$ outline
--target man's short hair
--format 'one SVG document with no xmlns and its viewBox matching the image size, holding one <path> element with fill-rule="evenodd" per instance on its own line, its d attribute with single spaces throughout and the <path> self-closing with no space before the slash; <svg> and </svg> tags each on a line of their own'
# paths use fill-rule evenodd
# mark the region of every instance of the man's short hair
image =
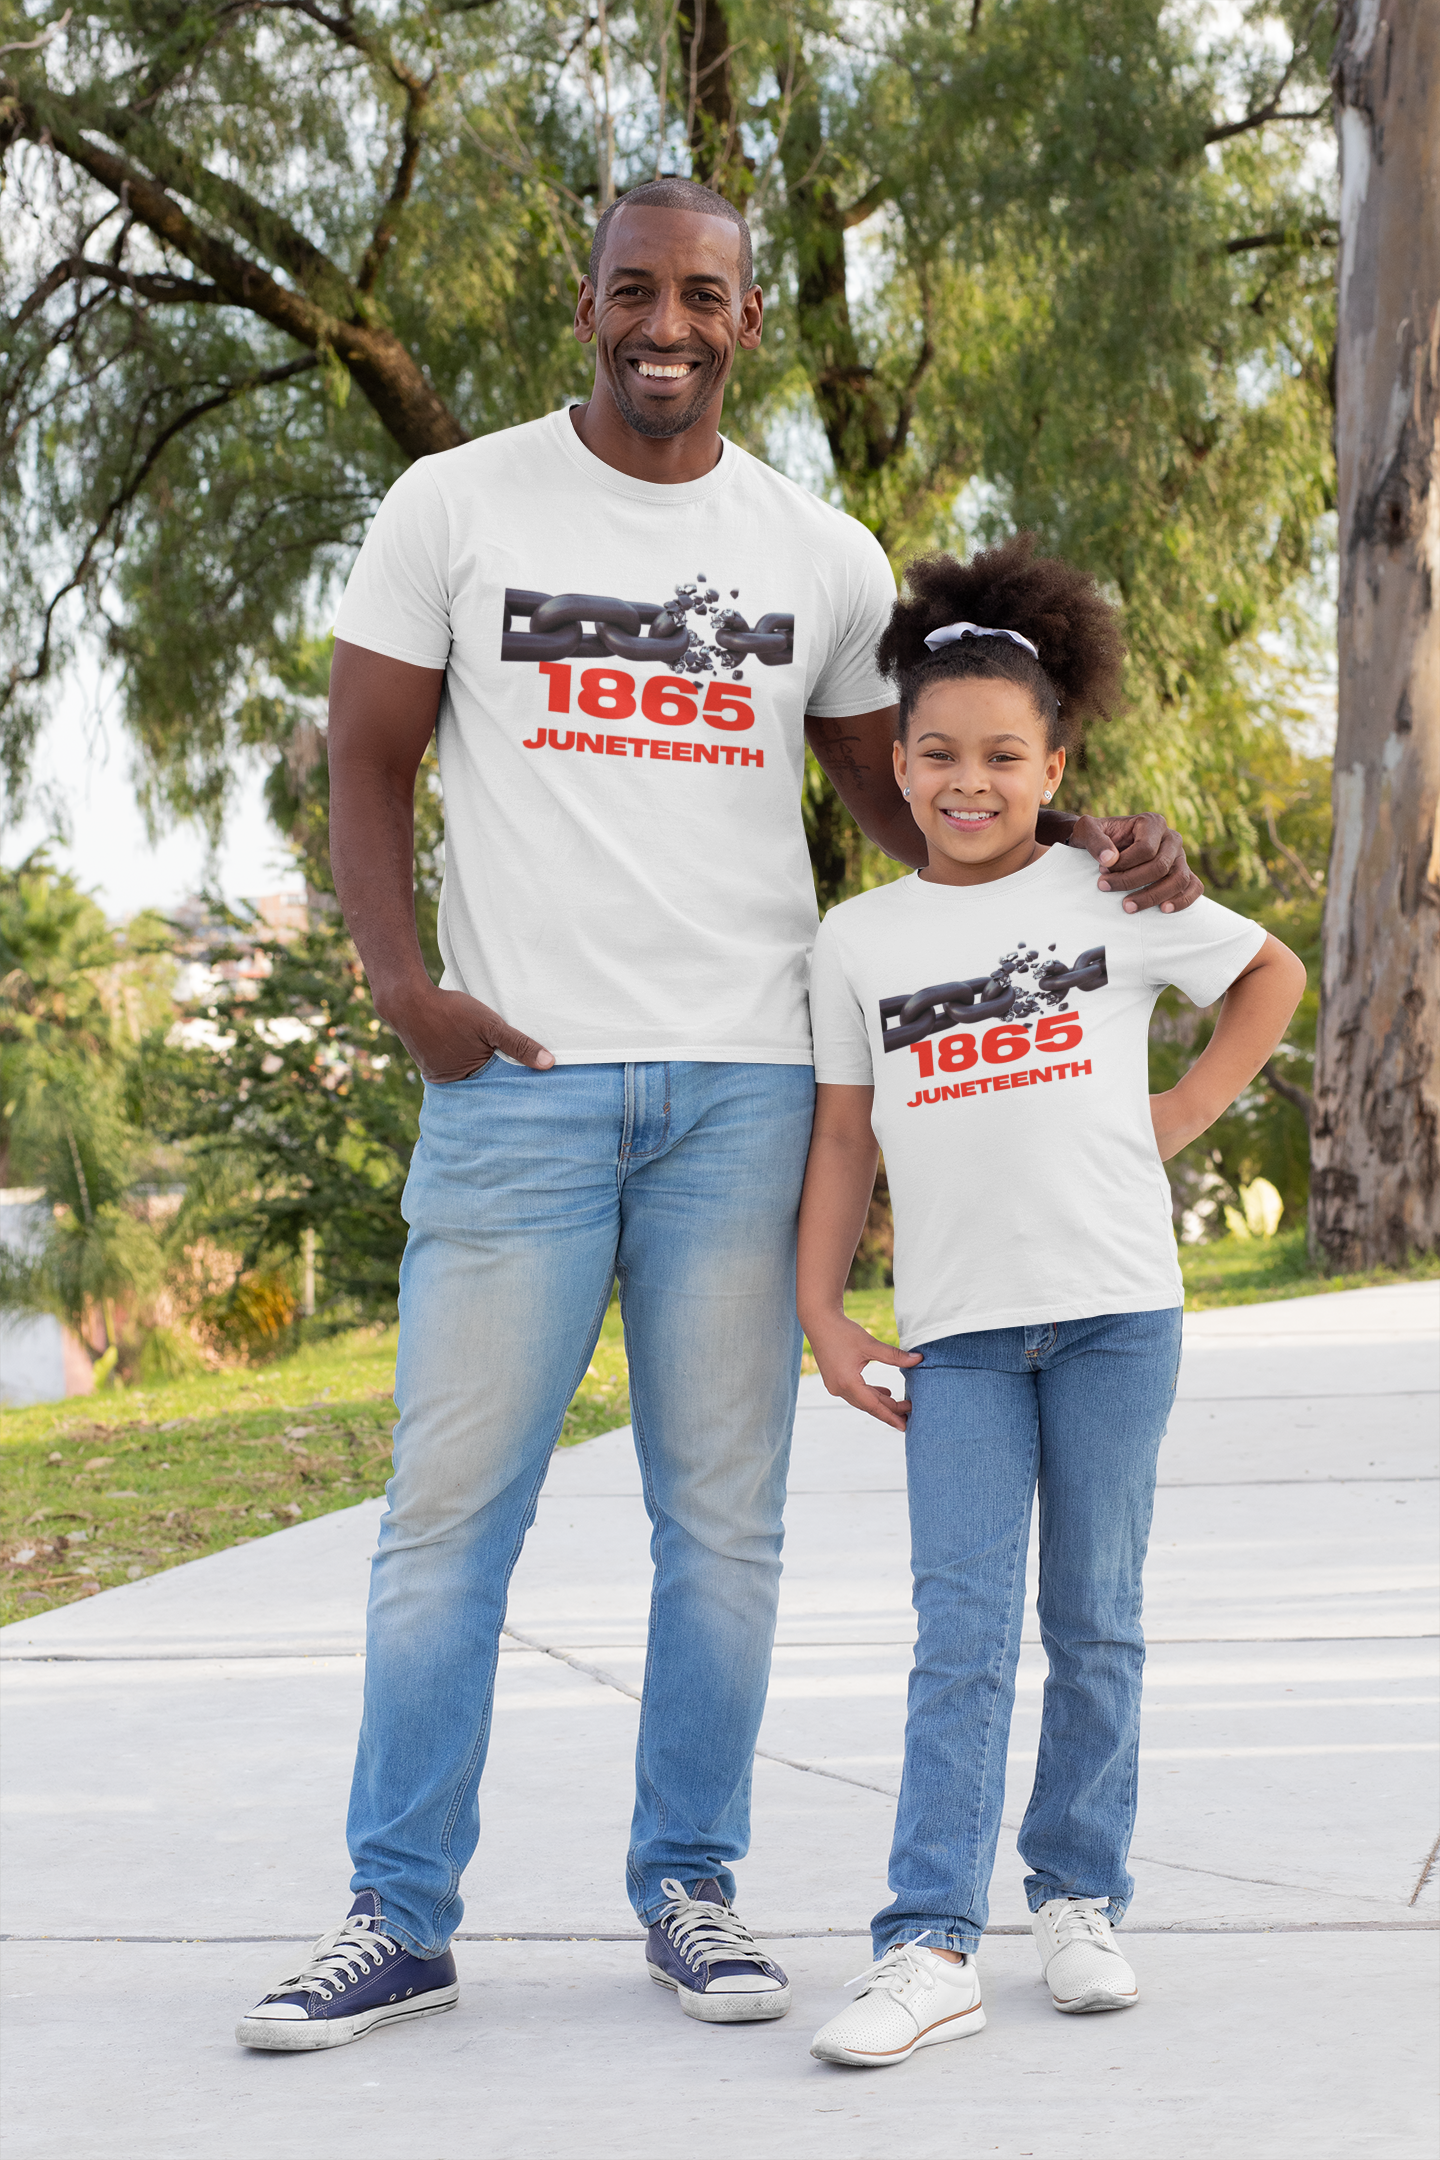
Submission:
<svg viewBox="0 0 1440 2160">
<path fill-rule="evenodd" d="M 619 212 L 629 206 L 683 210 L 726 219 L 738 228 L 740 235 L 740 281 L 742 296 L 754 285 L 753 252 L 749 227 L 738 209 L 717 192 L 701 184 L 678 177 L 667 177 L 641 184 L 618 198 L 602 213 L 594 232 L 589 261 L 589 275 L 592 286 L 598 290 L 598 276 L 609 227 Z"/>
</svg>

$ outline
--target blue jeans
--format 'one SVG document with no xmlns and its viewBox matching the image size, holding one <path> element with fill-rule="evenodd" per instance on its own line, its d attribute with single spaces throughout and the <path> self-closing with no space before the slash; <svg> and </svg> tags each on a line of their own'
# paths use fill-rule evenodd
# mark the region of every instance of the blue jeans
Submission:
<svg viewBox="0 0 1440 2160">
<path fill-rule="evenodd" d="M 783 1504 L 801 1346 L 794 1299 L 795 1223 L 814 1105 L 809 1066 L 704 1063 L 562 1066 L 540 1073 L 496 1058 L 469 1080 L 428 1088 L 403 1208 L 411 1230 L 401 1272 L 396 1447 L 369 1595 L 364 1710 L 348 1824 L 354 1888 L 377 1891 L 389 1930 L 420 1956 L 437 1956 L 463 1916 L 457 1885 L 479 1839 L 478 1800 L 508 1588 L 567 1407 L 586 1370 L 618 1275 L 629 1359 L 632 1414 L 655 1571 L 637 1755 L 637 1794 L 627 1878 L 635 1910 L 648 1925 L 665 1904 L 661 1880 L 716 1878 L 733 1895 L 731 1864 L 747 1852 L 752 1757 L 766 1695 L 779 1580 Z"/>
<path fill-rule="evenodd" d="M 1157 1457 L 1178 1378 L 1182 1312 L 1174 1308 L 955 1335 L 923 1346 L 923 1363 L 906 1374 L 912 1408 L 906 1443 L 918 1640 L 909 1689 L 904 1768 L 889 1873 L 894 1899 L 871 1924 L 876 1954 L 928 1931 L 932 1945 L 974 1951 L 984 1930 L 1005 1789 L 1007 1747 L 1021 1634 L 1032 1501 L 1038 1489 L 1040 1509 L 1039 1623 L 1049 1662 L 1035 1781 L 1019 1838 L 1031 1911 L 1057 1895 L 1093 1898 L 1118 1922 L 1134 1890 L 1126 1864 L 1135 1815 L 1142 1673 L 1141 1578 L 1151 1521 Z"/>
</svg>

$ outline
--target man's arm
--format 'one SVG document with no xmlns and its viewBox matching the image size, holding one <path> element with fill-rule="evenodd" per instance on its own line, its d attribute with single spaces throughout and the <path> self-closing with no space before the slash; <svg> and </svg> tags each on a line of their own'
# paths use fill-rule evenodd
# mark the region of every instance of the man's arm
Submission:
<svg viewBox="0 0 1440 2160">
<path fill-rule="evenodd" d="M 420 668 L 337 639 L 330 681 L 328 744 L 331 866 L 342 911 L 367 973 L 376 1009 L 406 1044 L 427 1082 L 456 1081 L 479 1069 L 496 1050 L 537 1069 L 554 1064 L 553 1056 L 464 992 L 442 992 L 431 982 L 419 947 L 414 914 L 414 788 L 419 767 L 434 729 L 444 670 Z"/>
<path fill-rule="evenodd" d="M 892 754 L 896 710 L 895 706 L 841 719 L 806 716 L 807 740 L 836 791 L 865 835 L 894 859 L 922 869 L 928 861 L 926 844 L 895 781 Z M 1156 812 L 1109 819 L 1074 818 L 1063 812 L 1042 811 L 1036 833 L 1042 843 L 1081 846 L 1094 856 L 1103 874 L 1098 889 L 1129 894 L 1123 905 L 1128 913 L 1156 907 L 1167 913 L 1182 910 L 1203 894 L 1203 886 L 1185 861 L 1183 841 Z"/>
</svg>

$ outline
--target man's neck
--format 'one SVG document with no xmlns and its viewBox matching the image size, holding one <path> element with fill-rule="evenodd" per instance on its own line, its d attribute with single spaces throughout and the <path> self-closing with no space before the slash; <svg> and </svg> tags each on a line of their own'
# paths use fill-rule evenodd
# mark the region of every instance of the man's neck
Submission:
<svg viewBox="0 0 1440 2160">
<path fill-rule="evenodd" d="M 721 400 L 692 427 L 671 438 L 653 438 L 640 435 L 626 421 L 602 386 L 598 384 L 588 404 L 570 408 L 570 419 L 579 438 L 590 453 L 625 475 L 657 485 L 678 485 L 708 476 L 721 458 L 723 446 L 718 429 Z"/>
</svg>

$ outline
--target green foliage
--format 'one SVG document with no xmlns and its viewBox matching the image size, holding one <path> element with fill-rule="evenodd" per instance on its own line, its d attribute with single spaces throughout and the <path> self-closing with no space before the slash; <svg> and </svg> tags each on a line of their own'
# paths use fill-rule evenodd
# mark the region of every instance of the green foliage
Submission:
<svg viewBox="0 0 1440 2160">
<path fill-rule="evenodd" d="M 618 186 L 687 165 L 748 206 L 767 303 L 765 347 L 736 371 L 727 425 L 748 447 L 790 463 L 878 532 L 894 560 L 1023 528 L 1096 574 L 1125 610 L 1131 702 L 1066 774 L 1066 808 L 1160 808 L 1184 833 L 1212 890 L 1315 957 L 1325 834 L 1324 771 L 1294 748 L 1318 675 L 1313 622 L 1332 537 L 1333 176 L 1325 157 L 1329 15 L 1306 0 L 1213 13 L 1198 0 L 922 0 L 902 10 L 710 0 L 705 11 L 640 0 L 598 16 L 565 0 L 395 0 L 383 10 L 97 0 L 80 19 L 40 0 L 26 19 L 56 36 L 7 60 L 9 217 L 0 267 L 11 346 L 1 393 L 19 450 L 0 472 L 5 757 L 18 780 L 48 687 L 78 637 L 97 634 L 115 668 L 152 818 L 197 814 L 216 832 L 240 749 L 270 753 L 269 803 L 319 900 L 329 893 L 323 715 L 327 605 L 379 498 L 410 456 L 547 412 L 588 386 L 590 363 L 569 333 L 572 299 L 596 214 Z M 291 951 L 244 1014 L 223 999 L 228 1057 L 193 1051 L 166 1127 L 195 1147 L 189 1220 L 205 1205 L 242 1240 L 248 1275 L 290 1266 L 305 1226 L 321 1231 L 329 1290 L 370 1310 L 398 1250 L 394 1208 L 415 1085 L 397 1044 L 383 1050 L 339 937 Z M 1260 1085 L 1176 1169 L 1178 1209 L 1218 1209 L 1258 1175 L 1302 1206 L 1308 1149 L 1304 1108 Z M 895 874 L 854 829 L 812 762 L 803 805 L 822 905 Z M 432 964 L 443 823 L 432 770 L 417 788 L 421 936 Z M 1156 1022 L 1157 1085 L 1203 1047 L 1207 1029 L 1172 1005 Z M 100 1107 L 89 1145 L 107 1206 L 126 1177 Z M 1314 1029 L 1311 996 L 1275 1071 L 1303 1092 Z M 59 1196 L 66 1085 L 56 1068 L 44 1151 Z M 95 160 L 108 143 L 133 175 L 123 202 Z M 354 341 L 384 335 L 394 368 L 367 360 Z M 229 285 L 212 241 L 249 268 Z"/>
<path fill-rule="evenodd" d="M 179 1221 L 182 1232 L 213 1237 L 241 1255 L 242 1279 L 205 1312 L 223 1338 L 260 1345 L 279 1338 L 293 1311 L 293 1286 L 286 1271 L 313 1230 L 330 1318 L 391 1311 L 405 1232 L 399 1201 L 418 1127 L 421 1083 L 404 1047 L 377 1017 L 352 946 L 337 919 L 323 915 L 302 935 L 262 943 L 270 971 L 258 981 L 217 982 L 183 1032 L 184 1043 L 154 1050 L 146 1071 L 147 1114 L 156 1128 L 187 1147 L 191 1181 Z M 228 920 L 251 943 L 256 918 L 233 913 Z M 211 955 L 216 966 L 228 958 L 223 945 Z"/>
<path fill-rule="evenodd" d="M 17 56 L 7 276 L 15 358 L 6 383 L 23 450 L 0 485 L 9 539 L 10 759 L 20 772 L 47 680 L 87 620 L 117 663 L 152 811 L 220 818 L 237 745 L 263 742 L 302 768 L 297 708 L 313 728 L 324 597 L 417 438 L 361 367 L 353 397 L 342 332 L 383 328 L 440 402 L 432 447 L 544 413 L 589 382 L 568 318 L 594 215 L 612 188 L 687 163 L 749 205 L 769 303 L 766 348 L 737 372 L 730 425 L 759 450 L 820 421 L 834 493 L 879 532 L 894 556 L 1022 525 L 1104 577 L 1127 608 L 1135 710 L 1094 760 L 1093 800 L 1144 797 L 1208 836 L 1241 832 L 1226 776 L 1246 724 L 1235 671 L 1283 618 L 1325 544 L 1329 507 L 1332 187 L 1311 152 L 1324 101 L 1325 31 L 1309 0 L 1244 10 L 1223 30 L 1195 0 L 993 0 L 968 11 L 935 0 L 895 13 L 708 0 L 714 64 L 689 68 L 690 14 L 642 0 L 597 19 L 555 0 L 323 13 L 290 1 L 260 10 L 99 0 L 41 50 Z M 312 311 L 297 328 L 224 288 L 186 216 L 225 243 Z M 98 134 L 177 206 L 169 237 L 85 167 Z"/>
<path fill-rule="evenodd" d="M 149 1221 L 127 1204 L 132 1189 L 155 1164 L 156 1150 L 133 1120 L 135 1075 L 142 1043 L 169 1009 L 170 963 L 165 928 L 155 917 L 140 917 L 123 933 L 111 929 L 95 902 L 39 855 L 0 879 L 0 1103 L 5 1181 L 37 1188 L 48 1209 L 49 1227 L 32 1249 L 0 1256 L 0 1299 L 14 1306 L 51 1310 L 78 1330 L 91 1310 L 101 1311 L 108 1343 L 114 1344 L 113 1302 L 143 1300 L 157 1289 L 165 1271 L 161 1243 Z"/>
<path fill-rule="evenodd" d="M 1307 989 L 1283 1042 L 1267 1069 L 1207 1133 L 1168 1163 L 1177 1224 L 1190 1217 L 1185 1234 L 1217 1235 L 1222 1229 L 1224 1206 L 1239 1206 L 1241 1186 L 1266 1178 L 1282 1195 L 1287 1225 L 1303 1221 L 1309 1190 L 1309 1126 L 1306 1104 L 1312 1084 L 1319 991 L 1323 878 L 1330 833 L 1328 761 L 1289 748 L 1276 738 L 1260 735 L 1252 746 L 1252 760 L 1236 776 L 1251 808 L 1250 839 L 1200 850 L 1197 862 L 1215 899 L 1258 922 L 1298 954 L 1307 967 Z M 1199 1014 L 1173 990 L 1161 998 L 1150 1035 L 1150 1084 L 1156 1093 L 1173 1086 L 1209 1041 L 1220 1007 Z"/>
</svg>

